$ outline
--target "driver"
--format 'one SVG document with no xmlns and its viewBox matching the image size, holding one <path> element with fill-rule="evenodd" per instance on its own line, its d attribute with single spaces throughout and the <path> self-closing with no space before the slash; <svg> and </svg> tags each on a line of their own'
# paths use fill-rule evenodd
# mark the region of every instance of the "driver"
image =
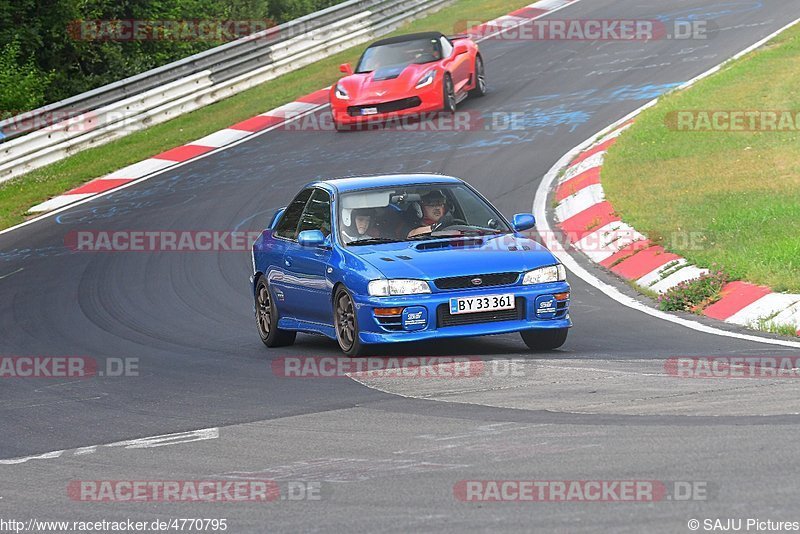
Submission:
<svg viewBox="0 0 800 534">
<path fill-rule="evenodd" d="M 361 208 L 351 210 L 351 224 L 343 228 L 342 233 L 345 242 L 350 242 L 379 237 L 379 233 L 374 226 L 375 213 L 373 209 Z"/>
<path fill-rule="evenodd" d="M 419 235 L 433 232 L 436 229 L 446 227 L 452 222 L 452 217 L 447 208 L 445 195 L 439 190 L 432 190 L 421 197 L 423 217 L 419 223 L 419 226 L 408 233 L 409 238 Z"/>
</svg>

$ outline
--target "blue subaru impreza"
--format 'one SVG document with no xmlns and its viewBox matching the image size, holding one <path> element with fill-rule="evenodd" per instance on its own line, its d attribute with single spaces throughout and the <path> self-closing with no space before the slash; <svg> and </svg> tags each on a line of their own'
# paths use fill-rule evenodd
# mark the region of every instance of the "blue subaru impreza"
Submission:
<svg viewBox="0 0 800 534">
<path fill-rule="evenodd" d="M 429 174 L 355 177 L 314 182 L 304 187 L 286 208 L 279 209 L 253 246 L 253 289 L 257 329 L 262 340 L 269 348 L 293 344 L 297 332 L 319 333 L 337 340 L 343 352 L 355 357 L 376 344 L 518 332 L 531 349 L 549 350 L 562 346 L 572 324 L 569 315 L 569 287 L 564 266 L 545 247 L 522 234 L 536 225 L 532 214 L 517 214 L 511 224 L 482 195 L 460 179 Z"/>
</svg>

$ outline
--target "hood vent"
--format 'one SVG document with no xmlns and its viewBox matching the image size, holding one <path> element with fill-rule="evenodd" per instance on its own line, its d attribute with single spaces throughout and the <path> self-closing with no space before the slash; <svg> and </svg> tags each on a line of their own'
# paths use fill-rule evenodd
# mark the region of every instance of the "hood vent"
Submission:
<svg viewBox="0 0 800 534">
<path fill-rule="evenodd" d="M 484 243 L 483 239 L 462 239 L 464 240 L 441 241 L 424 242 L 419 244 L 414 247 L 418 250 L 430 250 L 452 248 L 469 248 L 482 246 Z"/>
</svg>

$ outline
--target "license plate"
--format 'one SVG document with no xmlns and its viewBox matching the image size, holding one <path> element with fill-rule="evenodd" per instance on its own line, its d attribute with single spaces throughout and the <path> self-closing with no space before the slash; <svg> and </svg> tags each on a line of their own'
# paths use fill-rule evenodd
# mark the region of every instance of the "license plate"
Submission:
<svg viewBox="0 0 800 534">
<path fill-rule="evenodd" d="M 483 312 L 501 310 L 515 309 L 515 297 L 512 293 L 504 295 L 491 295 L 450 299 L 450 314 L 452 315 Z"/>
<path fill-rule="evenodd" d="M 378 111 L 376 107 L 369 107 L 367 108 L 362 108 L 362 115 L 373 115 L 378 113 Z"/>
</svg>

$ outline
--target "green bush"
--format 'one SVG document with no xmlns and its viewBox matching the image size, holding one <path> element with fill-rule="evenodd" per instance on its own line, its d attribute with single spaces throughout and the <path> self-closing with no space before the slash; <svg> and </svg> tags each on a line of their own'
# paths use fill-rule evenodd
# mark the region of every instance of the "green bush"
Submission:
<svg viewBox="0 0 800 534">
<path fill-rule="evenodd" d="M 35 66 L 31 58 L 25 61 L 20 60 L 20 44 L 15 40 L 3 46 L 0 52 L 0 119 L 6 118 L 15 114 L 19 111 L 32 109 L 44 103 L 45 92 L 50 82 L 51 75 L 43 73 Z"/>
<path fill-rule="evenodd" d="M 219 45 L 223 41 L 176 39 L 133 40 L 89 40 L 78 37 L 81 21 L 146 20 L 158 21 L 199 20 L 268 21 L 279 24 L 341 2 L 343 0 L 127 0 L 122 2 L 112 0 L 0 0 L 0 48 L 3 54 L 0 88 L 5 110 L 28 110 L 47 103 L 51 103 L 148 70 Z"/>
<path fill-rule="evenodd" d="M 721 296 L 721 290 L 728 282 L 728 276 L 713 264 L 711 273 L 704 275 L 699 278 L 681 283 L 658 297 L 658 307 L 663 311 L 683 311 L 695 313 L 699 313 L 708 306 L 719 300 Z"/>
</svg>

